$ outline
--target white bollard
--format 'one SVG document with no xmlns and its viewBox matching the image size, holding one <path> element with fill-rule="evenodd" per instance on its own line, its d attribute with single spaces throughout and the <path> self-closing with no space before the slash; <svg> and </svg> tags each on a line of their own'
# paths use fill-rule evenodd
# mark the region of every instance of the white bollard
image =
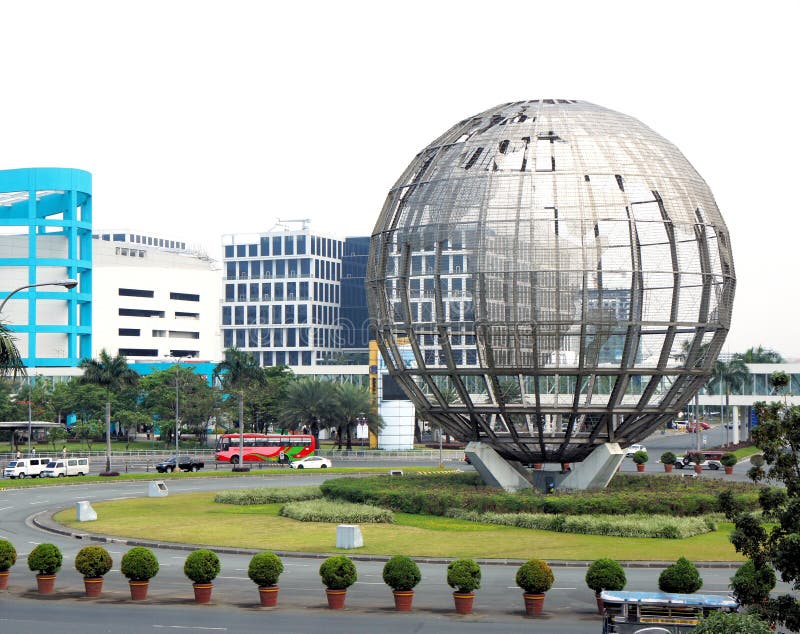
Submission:
<svg viewBox="0 0 800 634">
<path fill-rule="evenodd" d="M 154 481 L 149 483 L 148 494 L 149 497 L 166 497 L 168 494 L 168 490 L 166 484 L 162 481 Z"/>
<path fill-rule="evenodd" d="M 349 549 L 363 547 L 364 544 L 360 526 L 356 525 L 338 525 L 336 531 L 336 548 Z"/>
<path fill-rule="evenodd" d="M 91 506 L 90 501 L 78 501 L 76 504 L 76 519 L 81 522 L 86 521 L 92 521 L 97 520 L 97 513 Z"/>
</svg>

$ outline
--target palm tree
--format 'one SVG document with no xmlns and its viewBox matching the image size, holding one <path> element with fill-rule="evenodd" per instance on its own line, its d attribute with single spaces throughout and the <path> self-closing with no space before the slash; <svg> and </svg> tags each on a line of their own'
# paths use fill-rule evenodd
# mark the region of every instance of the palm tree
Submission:
<svg viewBox="0 0 800 634">
<path fill-rule="evenodd" d="M 784 362 L 782 355 L 776 351 L 764 348 L 761 344 L 756 347 L 752 347 L 743 353 L 737 353 L 735 356 L 739 358 L 746 363 L 766 363 L 775 364 Z"/>
<path fill-rule="evenodd" d="M 26 375 L 25 368 L 14 340 L 14 336 L 10 329 L 2 322 L 0 322 L 0 377 L 9 376 L 16 378 L 18 374 Z"/>
<path fill-rule="evenodd" d="M 717 360 L 714 365 L 712 375 L 707 385 L 712 389 L 721 386 L 725 394 L 725 409 L 729 410 L 729 400 L 732 389 L 741 389 L 750 376 L 750 372 L 745 362 L 736 355 L 727 362 Z M 721 415 L 721 421 L 724 425 L 724 417 Z"/>
<path fill-rule="evenodd" d="M 375 433 L 384 427 L 384 423 L 379 414 L 372 412 L 376 405 L 373 396 L 366 388 L 349 383 L 343 383 L 336 386 L 337 415 L 341 425 L 344 429 L 347 437 L 346 450 L 352 449 L 352 428 L 360 420 L 365 420 L 371 432 Z M 340 431 L 338 441 L 340 450 L 342 441 Z"/>
<path fill-rule="evenodd" d="M 220 379 L 224 391 L 230 394 L 237 391 L 239 399 L 239 409 L 240 449 L 239 456 L 231 457 L 231 462 L 235 464 L 243 462 L 244 416 L 244 400 L 245 390 L 255 385 L 260 385 L 264 380 L 264 372 L 253 355 L 237 348 L 230 348 L 225 350 L 225 360 L 216 365 L 213 372 L 214 379 Z"/>
<path fill-rule="evenodd" d="M 113 357 L 104 349 L 102 349 L 97 360 L 89 358 L 83 358 L 78 365 L 85 371 L 80 381 L 84 383 L 93 384 L 104 388 L 106 392 L 105 419 L 106 453 L 106 473 L 111 472 L 110 459 L 111 450 L 110 429 L 111 393 L 122 388 L 135 385 L 140 376 L 128 366 L 125 355 L 117 355 Z"/>
<path fill-rule="evenodd" d="M 332 382 L 316 379 L 304 378 L 292 382 L 287 386 L 285 402 L 281 410 L 282 417 L 287 421 L 290 428 L 294 429 L 301 425 L 308 427 L 315 438 L 318 447 L 318 439 L 321 422 L 330 419 L 337 410 L 336 388 Z"/>
</svg>

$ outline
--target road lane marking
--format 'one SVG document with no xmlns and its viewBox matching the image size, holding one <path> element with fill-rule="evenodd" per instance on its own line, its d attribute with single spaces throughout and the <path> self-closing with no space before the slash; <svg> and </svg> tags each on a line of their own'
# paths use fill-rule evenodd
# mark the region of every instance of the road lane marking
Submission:
<svg viewBox="0 0 800 634">
<path fill-rule="evenodd" d="M 198 630 L 221 631 L 226 631 L 229 629 L 225 627 L 212 627 L 194 626 L 172 625 L 165 625 L 155 624 L 151 627 L 155 628 L 168 629 L 193 629 Z"/>
</svg>

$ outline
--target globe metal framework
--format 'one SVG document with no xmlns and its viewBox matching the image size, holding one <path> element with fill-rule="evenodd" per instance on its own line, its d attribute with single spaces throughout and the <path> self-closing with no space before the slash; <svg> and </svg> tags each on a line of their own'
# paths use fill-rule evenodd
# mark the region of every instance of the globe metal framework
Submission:
<svg viewBox="0 0 800 634">
<path fill-rule="evenodd" d="M 460 439 L 488 441 L 502 456 L 526 463 L 580 461 L 602 442 L 634 443 L 677 414 L 709 376 L 730 325 L 735 279 L 728 231 L 708 186 L 676 147 L 631 117 L 583 101 L 546 99 L 505 104 L 459 122 L 417 155 L 391 190 L 373 232 L 367 276 L 368 301 L 379 347 L 390 371 L 423 417 Z"/>
</svg>

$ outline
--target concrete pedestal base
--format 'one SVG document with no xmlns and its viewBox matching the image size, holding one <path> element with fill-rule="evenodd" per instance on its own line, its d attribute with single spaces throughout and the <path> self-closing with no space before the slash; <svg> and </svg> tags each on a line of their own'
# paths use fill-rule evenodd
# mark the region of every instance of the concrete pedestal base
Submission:
<svg viewBox="0 0 800 634">
<path fill-rule="evenodd" d="M 364 544 L 360 526 L 356 525 L 338 525 L 336 532 L 336 547 L 338 548 L 349 549 L 363 547 Z"/>
<path fill-rule="evenodd" d="M 92 521 L 97 520 L 97 513 L 92 507 L 89 501 L 78 501 L 76 504 L 76 519 L 81 522 L 86 521 Z"/>
<path fill-rule="evenodd" d="M 519 463 L 509 461 L 502 457 L 490 446 L 480 442 L 472 441 L 465 447 L 465 453 L 471 464 L 478 472 L 484 483 L 490 486 L 500 487 L 509 492 L 532 487 L 532 483 L 524 469 Z"/>
</svg>

